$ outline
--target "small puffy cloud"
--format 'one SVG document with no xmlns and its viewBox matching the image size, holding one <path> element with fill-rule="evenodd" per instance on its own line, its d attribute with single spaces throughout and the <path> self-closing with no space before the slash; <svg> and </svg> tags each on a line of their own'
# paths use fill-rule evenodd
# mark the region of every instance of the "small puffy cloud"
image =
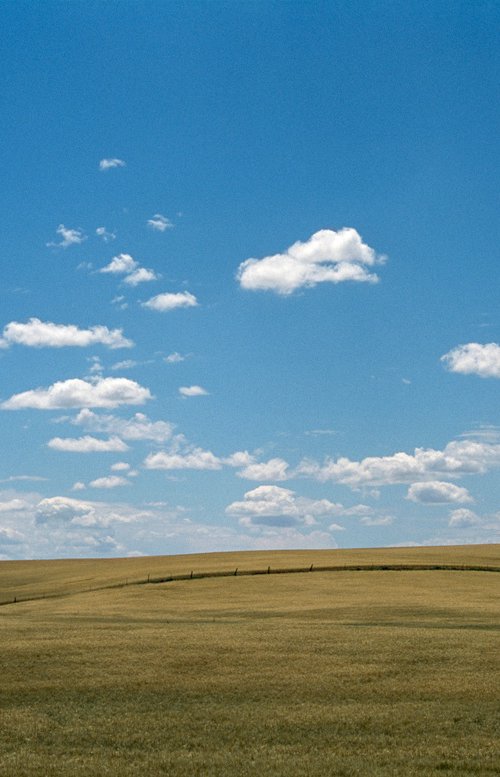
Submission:
<svg viewBox="0 0 500 777">
<path fill-rule="evenodd" d="M 469 343 L 465 345 L 460 345 L 441 357 L 441 360 L 448 370 L 455 373 L 468 374 L 474 374 L 484 378 L 491 377 L 500 378 L 500 345 L 496 343 L 481 344 L 477 343 Z"/>
<path fill-rule="evenodd" d="M 56 437 L 50 440 L 47 444 L 51 449 L 67 452 L 80 453 L 125 452 L 128 448 L 127 444 L 117 437 L 112 437 L 106 440 L 95 438 L 88 435 L 78 438 L 64 438 Z"/>
<path fill-rule="evenodd" d="M 224 459 L 224 463 L 229 466 L 234 467 L 244 467 L 254 463 L 256 458 L 247 451 L 237 451 L 232 454 L 228 457 Z"/>
<path fill-rule="evenodd" d="M 164 357 L 164 361 L 168 364 L 174 364 L 179 363 L 185 360 L 187 357 L 177 352 L 174 352 Z"/>
<path fill-rule="evenodd" d="M 448 526 L 455 528 L 466 528 L 478 524 L 482 521 L 476 513 L 469 509 L 464 508 L 460 508 L 450 512 L 449 521 Z"/>
<path fill-rule="evenodd" d="M 165 312 L 180 308 L 195 307 L 199 304 L 195 296 L 189 292 L 185 291 L 184 292 L 172 293 L 167 292 L 156 295 L 141 305 L 141 306 L 161 312 Z"/>
<path fill-rule="evenodd" d="M 188 451 L 181 453 L 161 451 L 156 453 L 149 454 L 144 461 L 144 465 L 146 469 L 165 470 L 218 470 L 222 468 L 223 462 L 210 451 L 194 447 Z"/>
<path fill-rule="evenodd" d="M 50 242 L 46 244 L 49 247 L 55 247 L 66 248 L 72 245 L 77 245 L 82 243 L 87 239 L 82 229 L 74 229 L 66 227 L 61 223 L 56 230 L 56 232 L 61 238 L 60 242 Z"/>
<path fill-rule="evenodd" d="M 209 394 L 207 390 L 200 386 L 196 385 L 194 385 L 187 387 L 179 387 L 179 393 L 185 398 L 190 397 L 205 396 Z"/>
<path fill-rule="evenodd" d="M 259 525 L 282 526 L 293 526 L 299 524 L 314 525 L 318 517 L 337 515 L 342 510 L 342 506 L 333 503 L 328 500 L 315 500 L 304 497 L 298 497 L 292 490 L 270 485 L 263 485 L 245 493 L 243 500 L 231 503 L 226 509 L 226 513 L 239 518 L 241 524 L 246 526 Z M 343 528 L 336 525 L 337 529 Z"/>
<path fill-rule="evenodd" d="M 99 273 L 122 274 L 128 274 L 133 272 L 140 264 L 129 254 L 121 253 L 114 257 L 109 264 L 103 267 L 98 271 Z"/>
<path fill-rule="evenodd" d="M 466 488 L 460 487 L 448 482 L 436 481 L 427 481 L 413 484 L 408 488 L 407 499 L 418 503 L 429 504 L 454 503 L 461 503 L 472 502 L 473 500 Z"/>
<path fill-rule="evenodd" d="M 107 476 L 98 478 L 90 482 L 89 485 L 91 488 L 106 489 L 110 489 L 123 486 L 130 485 L 130 481 L 125 478 L 118 476 Z"/>
<path fill-rule="evenodd" d="M 282 481 L 287 479 L 289 466 L 287 462 L 280 458 L 272 458 L 266 462 L 256 463 L 251 463 L 242 470 L 237 473 L 239 477 L 250 480 L 261 481 L 269 480 L 276 481 Z"/>
<path fill-rule="evenodd" d="M 104 227 L 98 227 L 96 230 L 96 235 L 102 238 L 103 241 L 107 243 L 112 241 L 112 240 L 116 239 L 116 234 L 108 230 Z"/>
<path fill-rule="evenodd" d="M 99 169 L 102 171 L 106 171 L 110 169 L 124 167 L 126 166 L 126 162 L 118 158 L 105 158 L 100 160 L 99 165 Z"/>
<path fill-rule="evenodd" d="M 81 410 L 75 418 L 70 421 L 74 425 L 81 426 L 87 431 L 110 434 L 128 440 L 149 440 L 159 443 L 172 439 L 174 428 L 171 423 L 164 421 L 151 421 L 144 413 L 136 413 L 131 419 L 125 419 L 109 414 L 98 414 L 86 408 Z"/>
<path fill-rule="evenodd" d="M 174 224 L 166 217 L 161 214 L 157 213 L 152 218 L 148 219 L 147 224 L 151 229 L 158 231 L 163 232 L 174 227 Z"/>
<path fill-rule="evenodd" d="M 129 464 L 125 462 L 116 462 L 111 466 L 111 470 L 114 471 L 126 471 L 130 469 L 130 464 Z"/>
<path fill-rule="evenodd" d="M 50 347 L 58 348 L 65 347 L 87 347 L 92 345 L 101 344 L 113 349 L 133 347 L 134 343 L 130 340 L 124 337 L 122 329 L 109 329 L 105 326 L 99 325 L 84 329 L 72 324 L 58 324 L 51 322 L 43 322 L 37 318 L 31 318 L 25 323 L 13 321 L 5 325 L 0 341 L 0 347 L 6 347 L 16 344 L 37 348 Z"/>
<path fill-rule="evenodd" d="M 49 523 L 58 524 L 88 528 L 95 527 L 107 528 L 115 524 L 128 524 L 144 518 L 146 514 L 135 510 L 127 505 L 115 505 L 98 502 L 80 500 L 63 496 L 55 496 L 40 500 L 35 509 L 35 524 L 41 525 Z"/>
<path fill-rule="evenodd" d="M 123 282 L 126 284 L 134 287 L 141 283 L 153 281 L 158 280 L 158 277 L 155 272 L 151 269 L 139 267 L 125 277 Z"/>
<path fill-rule="evenodd" d="M 84 482 L 78 481 L 74 483 L 71 490 L 76 491 L 85 490 L 86 487 Z"/>
<path fill-rule="evenodd" d="M 14 410 L 28 408 L 47 410 L 54 409 L 99 407 L 104 408 L 111 408 L 127 404 L 134 405 L 143 404 L 152 397 L 150 391 L 136 382 L 125 378 L 100 378 L 92 382 L 76 378 L 57 382 L 47 388 L 39 388 L 15 394 L 0 405 L 1 409 Z"/>
<path fill-rule="evenodd" d="M 305 242 L 296 242 L 283 253 L 269 256 L 259 259 L 249 258 L 239 266 L 237 277 L 242 288 L 249 290 L 270 290 L 282 295 L 288 295 L 301 288 L 311 287 L 323 282 L 338 283 L 348 281 L 376 283 L 379 277 L 367 269 L 384 262 L 385 258 L 377 255 L 373 249 L 364 243 L 356 230 L 351 228 L 345 228 L 338 231 L 327 229 L 316 232 Z"/>
<path fill-rule="evenodd" d="M 372 527 L 377 526 L 389 526 L 394 522 L 394 518 L 391 516 L 365 516 L 360 519 L 360 521 L 363 525 Z"/>
</svg>

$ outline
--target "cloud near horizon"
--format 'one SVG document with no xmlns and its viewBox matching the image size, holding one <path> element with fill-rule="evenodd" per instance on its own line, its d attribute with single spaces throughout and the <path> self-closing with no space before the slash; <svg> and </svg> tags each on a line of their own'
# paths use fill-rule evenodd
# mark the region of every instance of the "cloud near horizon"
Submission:
<svg viewBox="0 0 500 777">
<path fill-rule="evenodd" d="M 377 255 L 373 249 L 363 242 L 358 232 L 352 228 L 344 228 L 338 231 L 324 229 L 315 233 L 305 242 L 297 241 L 284 252 L 259 259 L 250 258 L 240 264 L 236 277 L 242 288 L 249 290 L 270 290 L 282 295 L 289 295 L 301 288 L 312 287 L 322 282 L 339 283 L 349 281 L 375 283 L 380 279 L 366 268 L 385 262 L 385 256 Z"/>
</svg>

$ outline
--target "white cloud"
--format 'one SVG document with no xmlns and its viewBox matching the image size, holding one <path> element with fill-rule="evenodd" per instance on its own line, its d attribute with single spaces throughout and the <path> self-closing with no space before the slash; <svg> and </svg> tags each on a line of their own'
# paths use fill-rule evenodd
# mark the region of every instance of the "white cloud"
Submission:
<svg viewBox="0 0 500 777">
<path fill-rule="evenodd" d="M 378 282 L 378 276 L 366 269 L 384 261 L 385 257 L 377 255 L 373 249 L 364 243 L 356 230 L 351 228 L 344 228 L 337 232 L 328 228 L 315 233 L 304 243 L 298 241 L 288 248 L 286 252 L 258 259 L 248 259 L 239 266 L 237 277 L 242 288 L 250 290 L 271 290 L 282 295 L 288 295 L 301 288 L 314 286 L 319 283 L 325 282 L 338 283 L 346 281 L 368 282 L 373 283 Z"/>
<path fill-rule="evenodd" d="M 158 276 L 156 274 L 152 269 L 148 269 L 143 267 L 139 267 L 131 273 L 127 275 L 124 279 L 124 283 L 134 287 L 141 283 L 153 281 L 158 280 Z"/>
<path fill-rule="evenodd" d="M 123 452 L 129 449 L 126 443 L 117 437 L 112 437 L 106 440 L 100 439 L 86 435 L 79 438 L 63 438 L 57 437 L 50 440 L 47 444 L 51 449 L 68 452 L 81 453 L 108 452 Z"/>
<path fill-rule="evenodd" d="M 18 544 L 23 542 L 26 536 L 14 529 L 10 527 L 0 527 L 0 546 L 7 544 Z"/>
<path fill-rule="evenodd" d="M 477 514 L 469 509 L 464 508 L 460 508 L 450 512 L 449 522 L 448 524 L 450 527 L 459 528 L 467 527 L 479 524 L 481 520 Z"/>
<path fill-rule="evenodd" d="M 102 171 L 106 171 L 110 169 L 124 167 L 126 166 L 126 162 L 118 158 L 105 158 L 100 160 L 99 165 L 99 169 Z"/>
<path fill-rule="evenodd" d="M 453 349 L 442 357 L 441 360 L 449 371 L 464 374 L 474 374 L 484 378 L 491 377 L 500 378 L 500 345 L 496 343 L 481 344 L 477 343 L 467 343 L 469 344 L 459 346 Z"/>
<path fill-rule="evenodd" d="M 149 454 L 144 461 L 144 465 L 146 469 L 169 470 L 182 470 L 186 469 L 199 470 L 218 470 L 222 468 L 222 461 L 210 451 L 195 447 L 184 453 L 180 453 L 160 451 L 160 452 Z"/>
<path fill-rule="evenodd" d="M 237 473 L 239 477 L 251 480 L 261 481 L 265 480 L 282 481 L 287 479 L 289 466 L 287 462 L 280 458 L 273 458 L 266 462 L 256 463 L 251 463 L 242 470 Z"/>
<path fill-rule="evenodd" d="M 179 363 L 185 360 L 186 356 L 182 355 L 178 352 L 174 352 L 163 358 L 165 359 L 163 360 L 168 364 L 174 364 Z"/>
<path fill-rule="evenodd" d="M 71 490 L 76 491 L 85 490 L 86 487 L 84 482 L 78 481 L 74 483 Z"/>
<path fill-rule="evenodd" d="M 133 347 L 134 343 L 123 336 L 123 329 L 115 329 L 111 330 L 101 325 L 93 326 L 87 329 L 81 329 L 75 325 L 56 324 L 52 322 L 43 322 L 39 319 L 32 317 L 25 323 L 13 321 L 5 325 L 0 342 L 0 347 L 6 347 L 15 344 L 38 348 L 49 347 L 59 348 L 64 347 L 85 347 L 97 344 L 101 344 L 113 349 Z"/>
<path fill-rule="evenodd" d="M 394 518 L 391 516 L 365 516 L 360 519 L 360 521 L 363 525 L 372 527 L 375 526 L 389 526 L 394 522 Z"/>
<path fill-rule="evenodd" d="M 140 365 L 140 362 L 131 359 L 127 359 L 116 363 L 111 365 L 111 369 L 115 371 L 120 370 L 127 369 L 131 369 L 136 367 Z"/>
<path fill-rule="evenodd" d="M 24 499 L 14 498 L 7 501 L 0 501 L 0 513 L 23 510 L 27 507 L 28 504 Z"/>
<path fill-rule="evenodd" d="M 104 227 L 98 227 L 96 230 L 96 234 L 103 239 L 103 241 L 107 243 L 112 241 L 112 240 L 116 239 L 116 234 L 110 231 L 109 231 Z"/>
<path fill-rule="evenodd" d="M 130 481 L 125 478 L 118 476 L 107 476 L 98 478 L 90 482 L 89 485 L 92 488 L 106 489 L 110 489 L 123 486 L 130 485 Z"/>
<path fill-rule="evenodd" d="M 149 227 L 157 231 L 163 232 L 169 229 L 174 227 L 174 224 L 166 217 L 161 214 L 156 213 L 152 218 L 148 219 L 147 224 Z"/>
<path fill-rule="evenodd" d="M 313 461 L 307 460 L 302 461 L 295 473 L 310 476 L 321 481 L 335 481 L 355 488 L 366 485 L 383 485 L 431 480 L 440 477 L 456 478 L 470 474 L 483 474 L 492 469 L 500 467 L 500 444 L 491 444 L 467 439 L 448 443 L 443 450 L 416 448 L 413 454 L 398 452 L 390 456 L 376 457 L 368 457 L 360 461 L 355 461 L 342 457 L 336 460 L 328 459 L 321 465 Z"/>
<path fill-rule="evenodd" d="M 169 311 L 178 308 L 195 307 L 199 304 L 195 296 L 189 292 L 185 291 L 186 292 L 170 293 L 166 292 L 157 295 L 142 304 L 142 306 L 154 310 L 161 312 Z"/>
<path fill-rule="evenodd" d="M 152 422 L 144 413 L 136 413 L 131 419 L 124 419 L 110 414 L 102 415 L 95 413 L 87 408 L 81 410 L 75 418 L 71 420 L 71 424 L 84 427 L 87 431 L 111 434 L 127 440 L 149 440 L 159 443 L 172 439 L 174 428 L 171 423 L 163 421 Z"/>
<path fill-rule="evenodd" d="M 111 470 L 114 471 L 126 471 L 130 469 L 130 464 L 129 464 L 125 462 L 116 462 L 111 466 Z"/>
<path fill-rule="evenodd" d="M 86 408 L 93 407 L 112 408 L 125 404 L 135 405 L 144 403 L 153 397 L 148 389 L 133 381 L 125 378 L 99 378 L 92 382 L 76 378 L 57 382 L 47 388 L 39 388 L 15 394 L 0 405 L 1 409 L 15 410 L 25 408 L 44 409 Z"/>
<path fill-rule="evenodd" d="M 184 397 L 188 397 L 205 396 L 210 393 L 202 387 L 197 385 L 186 387 L 179 387 L 179 393 Z"/>
<path fill-rule="evenodd" d="M 36 504 L 35 520 L 36 524 L 46 524 L 50 522 L 57 522 L 82 527 L 102 527 L 109 528 L 112 524 L 131 523 L 141 519 L 147 514 L 124 505 L 110 505 L 101 502 L 85 501 L 63 496 L 55 496 L 43 499 Z"/>
<path fill-rule="evenodd" d="M 100 273 L 123 274 L 128 274 L 133 272 L 140 265 L 130 254 L 121 253 L 114 257 L 109 264 L 101 268 L 98 272 Z"/>
<path fill-rule="evenodd" d="M 318 517 L 337 515 L 342 512 L 343 507 L 326 500 L 314 500 L 304 497 L 297 497 L 294 491 L 277 486 L 263 485 L 245 493 L 243 500 L 231 503 L 226 509 L 226 513 L 240 518 L 240 524 L 247 526 L 259 525 L 280 526 L 292 526 L 297 524 L 314 525 Z M 337 529 L 342 528 L 336 525 Z"/>
<path fill-rule="evenodd" d="M 59 243 L 49 242 L 45 245 L 49 247 L 57 247 L 66 248 L 72 245 L 77 245 L 82 243 L 86 240 L 86 236 L 82 230 L 78 228 L 78 229 L 67 228 L 61 223 L 56 230 L 56 233 L 61 236 L 61 241 Z"/>
<path fill-rule="evenodd" d="M 461 503 L 472 502 L 473 500 L 467 489 L 447 482 L 437 481 L 427 481 L 413 484 L 408 488 L 407 499 L 418 503 L 429 504 L 452 503 Z"/>
</svg>

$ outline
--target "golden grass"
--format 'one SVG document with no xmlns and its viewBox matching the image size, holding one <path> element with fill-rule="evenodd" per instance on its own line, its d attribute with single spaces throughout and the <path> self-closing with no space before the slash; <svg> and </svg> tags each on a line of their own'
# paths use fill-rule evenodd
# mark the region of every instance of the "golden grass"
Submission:
<svg viewBox="0 0 500 777">
<path fill-rule="evenodd" d="M 468 571 L 343 572 L 218 578 L 126 587 L 11 605 L 0 608 L 0 773 L 2 777 L 133 776 L 210 777 L 397 775 L 494 775 L 500 773 L 498 745 L 500 668 L 498 656 L 500 574 Z M 27 583 L 32 592 L 50 584 L 51 563 L 59 589 L 77 585 L 92 568 L 95 580 L 110 582 L 125 569 L 144 570 L 161 559 L 132 559 L 115 562 L 54 562 L 12 562 L 11 569 L 31 563 L 37 568 Z M 498 546 L 463 548 L 339 552 L 343 563 L 369 562 L 377 555 L 382 563 L 426 563 L 430 554 L 441 563 L 498 563 Z M 238 564 L 300 566 L 305 557 L 332 558 L 327 552 L 238 554 Z M 189 571 L 195 558 L 203 569 L 220 569 L 221 561 L 234 564 L 236 554 L 170 558 L 171 570 Z M 71 572 L 66 584 L 61 565 Z"/>
<path fill-rule="evenodd" d="M 72 593 L 142 581 L 174 575 L 221 572 L 267 569 L 269 565 L 274 569 L 280 569 L 316 566 L 340 566 L 354 564 L 454 564 L 500 566 L 500 545 L 467 545 L 448 547 L 359 549 L 343 550 L 254 551 L 107 559 L 77 559 L 18 561 L 0 561 L 0 603 L 43 596 Z"/>
</svg>

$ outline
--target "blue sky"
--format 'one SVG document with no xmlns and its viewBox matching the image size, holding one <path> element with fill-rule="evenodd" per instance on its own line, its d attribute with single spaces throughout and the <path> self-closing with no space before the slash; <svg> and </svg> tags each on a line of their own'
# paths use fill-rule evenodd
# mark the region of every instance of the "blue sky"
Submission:
<svg viewBox="0 0 500 777">
<path fill-rule="evenodd" d="M 499 541 L 500 520 L 500 419 L 499 415 L 500 323 L 498 308 L 499 6 L 490 2 L 112 2 L 55 3 L 1 3 L 1 111 L 2 165 L 0 253 L 3 271 L 0 331 L 0 558 L 125 555 L 258 548 L 354 547 Z"/>
</svg>

